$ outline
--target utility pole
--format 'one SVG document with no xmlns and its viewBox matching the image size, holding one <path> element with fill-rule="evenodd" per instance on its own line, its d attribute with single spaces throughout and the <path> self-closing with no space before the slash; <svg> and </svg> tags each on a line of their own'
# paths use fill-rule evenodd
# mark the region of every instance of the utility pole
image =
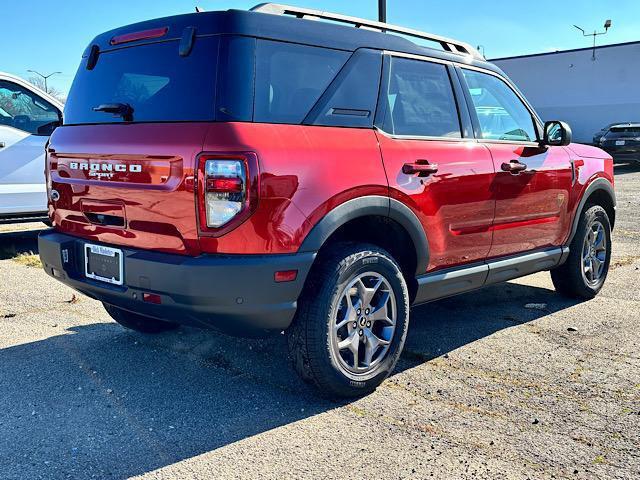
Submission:
<svg viewBox="0 0 640 480">
<path fill-rule="evenodd" d="M 50 93 L 48 92 L 47 79 L 55 74 L 59 74 L 63 73 L 58 71 L 48 74 L 49 75 L 44 75 L 34 70 L 28 70 L 28 72 L 34 73 L 43 78 L 44 80 L 45 93 Z"/>
<path fill-rule="evenodd" d="M 383 23 L 387 23 L 386 6 L 386 0 L 378 0 L 378 12 L 379 22 Z"/>
<path fill-rule="evenodd" d="M 576 25 L 573 26 L 582 32 L 583 36 L 587 37 L 588 36 L 593 36 L 593 48 L 592 61 L 596 61 L 596 37 L 601 35 L 605 35 L 612 26 L 612 22 L 609 18 L 604 25 L 605 32 L 598 32 L 594 30 L 593 34 L 589 33 L 586 33 L 584 29 Z"/>
</svg>

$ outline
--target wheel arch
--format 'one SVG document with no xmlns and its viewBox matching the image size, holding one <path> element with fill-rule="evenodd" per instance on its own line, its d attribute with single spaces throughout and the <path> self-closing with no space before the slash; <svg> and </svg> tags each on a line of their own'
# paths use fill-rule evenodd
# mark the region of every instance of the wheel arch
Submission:
<svg viewBox="0 0 640 480">
<path fill-rule="evenodd" d="M 410 267 L 411 272 L 406 271 L 407 276 L 409 272 L 413 277 L 425 273 L 429 260 L 429 250 L 427 236 L 418 218 L 411 209 L 399 201 L 383 196 L 364 196 L 344 202 L 327 213 L 311 230 L 300 247 L 299 252 L 317 252 L 344 232 L 348 232 L 350 227 L 370 221 L 387 220 L 389 230 L 384 232 L 392 239 L 394 232 L 400 235 L 405 235 L 412 243 Z M 392 245 L 389 253 L 394 254 L 394 250 L 402 255 L 403 245 Z M 359 241 L 367 241 L 363 238 L 354 238 Z M 406 260 L 404 266 L 409 266 Z M 376 238 L 383 238 L 379 234 Z"/>
<path fill-rule="evenodd" d="M 577 232 L 580 217 L 586 206 L 591 205 L 599 205 L 603 207 L 608 214 L 612 230 L 615 224 L 616 208 L 616 198 L 614 189 L 612 183 L 607 179 L 600 177 L 592 181 L 586 188 L 576 209 L 576 213 L 573 220 L 570 235 L 567 242 L 567 246 L 571 243 Z"/>
</svg>

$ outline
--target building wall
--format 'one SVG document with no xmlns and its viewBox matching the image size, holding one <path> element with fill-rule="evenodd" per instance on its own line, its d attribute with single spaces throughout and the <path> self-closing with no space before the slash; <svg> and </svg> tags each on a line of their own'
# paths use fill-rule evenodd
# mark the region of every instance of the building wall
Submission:
<svg viewBox="0 0 640 480">
<path fill-rule="evenodd" d="M 563 120 L 569 123 L 573 130 L 575 142 L 590 143 L 594 134 L 603 127 L 616 122 L 640 121 L 640 42 L 600 47 L 596 48 L 596 60 L 592 61 L 593 49 L 588 49 L 493 60 L 516 84 L 532 104 L 543 120 Z"/>
</svg>

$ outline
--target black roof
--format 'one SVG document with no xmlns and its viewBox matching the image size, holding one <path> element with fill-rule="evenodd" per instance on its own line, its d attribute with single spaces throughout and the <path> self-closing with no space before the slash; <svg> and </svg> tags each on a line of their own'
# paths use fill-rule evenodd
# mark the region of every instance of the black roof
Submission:
<svg viewBox="0 0 640 480">
<path fill-rule="evenodd" d="M 181 38 L 183 31 L 186 27 L 195 27 L 197 36 L 220 34 L 228 34 L 248 36 L 350 51 L 360 48 L 368 48 L 394 51 L 411 54 L 422 55 L 479 66 L 498 72 L 502 71 L 490 63 L 469 56 L 421 46 L 399 35 L 332 23 L 324 21 L 304 19 L 287 16 L 240 10 L 227 10 L 186 14 L 156 19 L 120 27 L 97 36 L 90 45 L 97 45 L 101 51 L 113 49 L 109 42 L 114 36 L 156 28 L 168 27 L 168 34 L 158 41 Z M 139 44 L 153 42 L 141 40 L 134 44 Z M 125 45 L 132 46 L 133 42 Z"/>
</svg>

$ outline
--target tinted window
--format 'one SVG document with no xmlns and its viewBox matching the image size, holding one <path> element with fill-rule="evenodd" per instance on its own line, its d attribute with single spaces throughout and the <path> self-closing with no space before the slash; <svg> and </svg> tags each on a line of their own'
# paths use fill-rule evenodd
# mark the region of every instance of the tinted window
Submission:
<svg viewBox="0 0 640 480">
<path fill-rule="evenodd" d="M 531 114 L 521 100 L 507 84 L 495 76 L 471 70 L 463 69 L 464 74 L 478 118 L 483 138 L 493 140 L 530 141 L 537 141 L 537 136 Z"/>
<path fill-rule="evenodd" d="M 217 110 L 216 121 L 251 121 L 253 116 L 253 102 L 255 54 L 256 38 L 233 36 L 222 36 L 220 43 L 220 51 L 218 67 Z"/>
<path fill-rule="evenodd" d="M 256 51 L 256 71 L 254 121 L 274 123 L 301 123 L 316 102 L 329 85 L 349 57 L 350 53 L 322 48 L 273 41 L 259 40 Z"/>
<path fill-rule="evenodd" d="M 609 134 L 606 136 L 615 136 L 636 137 L 640 136 L 640 125 L 638 126 L 616 127 L 611 128 Z"/>
<path fill-rule="evenodd" d="M 38 134 L 38 128 L 48 125 L 59 120 L 59 112 L 54 106 L 31 91 L 17 84 L 11 82 L 0 80 L 0 124 L 6 125 L 34 134 Z M 51 129 L 47 129 L 48 134 Z"/>
<path fill-rule="evenodd" d="M 372 128 L 378 97 L 383 54 L 379 51 L 365 50 L 358 50 L 349 60 L 327 90 L 322 98 L 307 117 L 306 121 L 315 125 L 358 127 Z"/>
<path fill-rule="evenodd" d="M 446 66 L 439 64 L 402 58 L 391 57 L 391 61 L 386 94 L 388 104 L 384 121 L 384 130 L 389 133 L 399 135 L 439 137 L 461 138 L 461 128 L 451 83 Z"/>
<path fill-rule="evenodd" d="M 122 122 L 122 118 L 109 113 L 92 111 L 97 105 L 113 103 L 126 103 L 133 107 L 133 121 L 138 122 L 171 121 L 199 121 L 212 120 L 216 117 L 214 112 L 218 37 L 197 38 L 190 55 L 183 57 L 179 56 L 178 40 L 118 49 L 101 53 L 93 70 L 86 70 L 86 57 L 82 62 L 72 86 L 65 108 L 65 124 Z"/>
</svg>

